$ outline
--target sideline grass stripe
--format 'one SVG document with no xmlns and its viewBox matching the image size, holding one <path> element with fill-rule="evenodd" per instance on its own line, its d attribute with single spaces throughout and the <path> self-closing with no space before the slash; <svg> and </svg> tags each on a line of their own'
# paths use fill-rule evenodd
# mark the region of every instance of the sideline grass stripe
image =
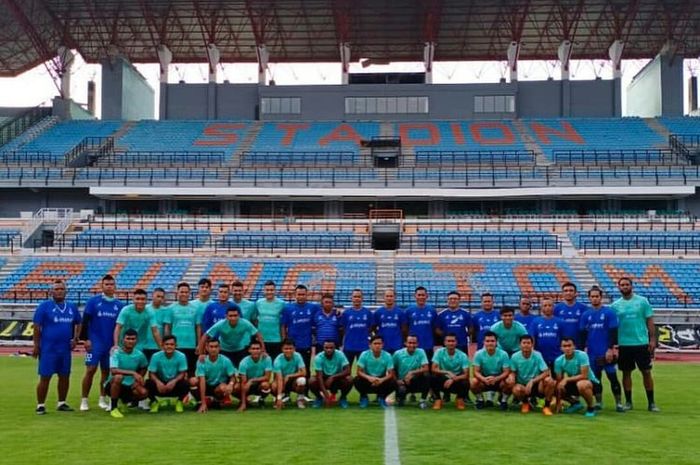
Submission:
<svg viewBox="0 0 700 465">
<path fill-rule="evenodd" d="M 390 407 L 385 410 L 384 417 L 384 465 L 401 465 L 398 440 L 398 435 L 396 417 L 395 411 L 393 407 Z"/>
</svg>

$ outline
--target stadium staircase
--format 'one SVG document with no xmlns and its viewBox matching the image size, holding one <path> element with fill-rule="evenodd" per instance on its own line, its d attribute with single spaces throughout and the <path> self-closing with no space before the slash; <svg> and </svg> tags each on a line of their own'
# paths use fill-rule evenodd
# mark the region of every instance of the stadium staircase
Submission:
<svg viewBox="0 0 700 465">
<path fill-rule="evenodd" d="M 59 122 L 59 118 L 55 116 L 47 116 L 40 120 L 16 137 L 0 148 L 0 151 L 9 152 L 20 150 L 25 145 L 33 141 L 49 129 L 54 126 Z"/>
<path fill-rule="evenodd" d="M 192 258 L 191 262 L 189 267 L 185 273 L 182 280 L 189 283 L 191 287 L 192 291 L 197 292 L 197 283 L 204 273 L 209 263 L 210 258 Z"/>
<path fill-rule="evenodd" d="M 119 145 L 120 139 L 132 129 L 139 122 L 135 121 L 127 121 L 111 136 L 115 141 L 114 152 L 125 152 L 129 150 L 124 147 Z"/>
<path fill-rule="evenodd" d="M 663 124 L 656 118 L 643 118 L 643 121 L 653 130 L 664 138 L 667 142 L 671 133 L 667 127 Z M 667 148 L 665 146 L 660 148 Z"/>
<path fill-rule="evenodd" d="M 260 121 L 256 121 L 251 123 L 244 137 L 239 146 L 233 154 L 230 161 L 232 166 L 238 167 L 241 166 L 242 156 L 245 153 L 251 151 L 252 147 L 263 127 L 264 122 Z"/>
<path fill-rule="evenodd" d="M 378 306 L 383 302 L 384 291 L 389 288 L 394 288 L 395 272 L 395 259 L 396 251 L 376 251 L 376 285 L 375 294 Z"/>
<path fill-rule="evenodd" d="M 569 258 L 567 261 L 570 268 L 574 275 L 575 279 L 580 285 L 578 290 L 580 295 L 585 295 L 590 288 L 595 285 L 600 285 L 588 267 L 585 259 L 576 257 L 578 258 Z"/>
<path fill-rule="evenodd" d="M 535 155 L 535 165 L 550 165 L 552 163 L 547 157 L 531 135 L 529 130 L 526 127 L 523 121 L 519 119 L 514 119 L 513 124 L 524 143 L 526 149 L 532 151 Z"/>
</svg>

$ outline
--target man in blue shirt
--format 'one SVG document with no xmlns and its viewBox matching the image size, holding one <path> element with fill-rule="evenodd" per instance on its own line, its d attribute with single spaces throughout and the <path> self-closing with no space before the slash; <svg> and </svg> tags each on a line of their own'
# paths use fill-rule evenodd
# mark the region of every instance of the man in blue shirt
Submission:
<svg viewBox="0 0 700 465">
<path fill-rule="evenodd" d="M 384 350 L 391 354 L 403 348 L 403 338 L 402 329 L 405 323 L 405 315 L 403 311 L 395 305 L 395 291 L 392 289 L 387 289 L 384 293 L 384 305 L 380 307 L 373 314 L 374 332 L 384 339 Z"/>
<path fill-rule="evenodd" d="M 351 366 L 361 353 L 368 349 L 370 332 L 373 325 L 373 316 L 370 311 L 363 306 L 363 295 L 361 289 L 354 289 L 351 294 L 352 306 L 344 310 L 339 319 L 339 326 L 343 334 L 343 352 Z"/>
<path fill-rule="evenodd" d="M 52 287 L 52 299 L 43 302 L 36 308 L 33 319 L 33 357 L 38 358 L 39 364 L 38 368 L 39 380 L 37 388 L 37 402 L 36 413 L 42 415 L 46 413 L 45 403 L 52 374 L 58 374 L 58 411 L 73 411 L 66 403 L 66 399 L 69 388 L 71 365 L 71 351 L 77 343 L 81 326 L 81 317 L 76 305 L 65 300 L 66 292 L 66 284 L 60 280 L 55 280 Z"/>
<path fill-rule="evenodd" d="M 295 341 L 297 351 L 303 359 L 308 373 L 310 369 L 310 364 L 312 340 L 312 325 L 314 317 L 319 310 L 318 305 L 307 301 L 308 289 L 305 285 L 300 284 L 295 287 L 295 302 L 287 304 L 282 313 L 280 321 L 282 332 L 282 339 L 291 339 Z"/>
<path fill-rule="evenodd" d="M 532 323 L 537 316 L 531 313 L 532 307 L 532 303 L 530 298 L 522 296 L 519 302 L 519 311 L 515 315 L 514 320 L 524 325 L 530 333 Z"/>
<path fill-rule="evenodd" d="M 229 299 L 230 289 L 228 284 L 221 284 L 218 289 L 217 301 L 214 302 L 207 305 L 197 324 L 201 324 L 201 330 L 202 334 L 206 333 L 215 323 L 226 319 L 226 314 L 229 307 L 236 304 L 230 302 Z"/>
<path fill-rule="evenodd" d="M 481 310 L 476 313 L 472 318 L 473 324 L 473 340 L 476 340 L 477 344 L 477 349 L 483 348 L 483 342 L 485 334 L 491 330 L 491 326 L 501 319 L 499 311 L 494 309 L 494 302 L 493 295 L 489 293 L 483 293 L 481 296 Z"/>
<path fill-rule="evenodd" d="M 581 339 L 588 355 L 590 367 L 597 379 L 601 382 L 593 385 L 596 402 L 596 410 L 602 409 L 602 371 L 606 372 L 616 404 L 616 409 L 619 413 L 625 411 L 621 401 L 621 386 L 618 380 L 615 362 L 617 355 L 615 347 L 617 343 L 618 320 L 616 312 L 608 307 L 602 305 L 602 291 L 599 287 L 595 286 L 588 291 L 588 296 L 591 306 L 582 316 L 580 321 Z"/>
<path fill-rule="evenodd" d="M 561 286 L 563 301 L 556 304 L 554 308 L 554 315 L 562 320 L 563 326 L 562 333 L 562 337 L 571 337 L 578 345 L 580 319 L 583 313 L 588 309 L 586 305 L 577 301 L 577 288 L 575 284 L 571 282 L 566 282 Z"/>
<path fill-rule="evenodd" d="M 551 298 L 543 298 L 540 302 L 540 316 L 533 321 L 531 328 L 531 335 L 533 336 L 535 344 L 535 350 L 541 353 L 551 372 L 553 373 L 554 362 L 561 353 L 562 328 L 563 324 L 561 320 L 553 315 L 553 302 Z"/>
<path fill-rule="evenodd" d="M 99 407 L 106 410 L 110 408 L 110 399 L 104 387 L 106 380 L 110 373 L 110 353 L 114 340 L 114 331 L 118 315 L 124 305 L 121 301 L 115 298 L 116 284 L 114 277 L 108 274 L 101 279 L 102 293 L 91 298 L 87 302 L 84 310 L 82 332 L 86 353 L 85 360 L 86 370 L 82 382 L 82 396 L 80 410 L 85 411 L 89 410 L 88 398 L 92 385 L 93 379 L 99 365 L 101 370 Z"/>
<path fill-rule="evenodd" d="M 429 360 L 432 360 L 434 345 L 434 336 L 437 314 L 433 306 L 427 304 L 428 296 L 427 288 L 420 286 L 415 289 L 414 298 L 415 296 L 415 304 L 410 305 L 406 310 L 405 314 L 406 327 L 405 334 L 414 334 L 418 337 L 419 347 L 425 351 Z"/>
<path fill-rule="evenodd" d="M 323 343 L 326 341 L 333 341 L 336 345 L 339 344 L 339 318 L 337 310 L 335 306 L 333 294 L 324 294 L 321 299 L 321 311 L 317 312 L 314 318 L 313 326 L 316 350 L 316 354 L 320 354 L 323 350 Z"/>
<path fill-rule="evenodd" d="M 473 324 L 471 313 L 459 307 L 461 296 L 457 291 L 451 291 L 447 297 L 447 307 L 437 315 L 437 332 L 439 337 L 443 339 L 446 334 L 451 333 L 455 334 L 457 338 L 457 348 L 468 355 L 468 349 L 469 344 L 468 333 Z"/>
</svg>

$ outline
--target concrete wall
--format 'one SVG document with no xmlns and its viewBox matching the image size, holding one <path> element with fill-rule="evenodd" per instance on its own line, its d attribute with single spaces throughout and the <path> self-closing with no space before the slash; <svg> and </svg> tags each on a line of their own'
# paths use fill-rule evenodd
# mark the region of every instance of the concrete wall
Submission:
<svg viewBox="0 0 700 465">
<path fill-rule="evenodd" d="M 90 196 L 87 189 L 37 189 L 23 188 L 21 189 L 0 189 L 0 217 L 18 217 L 20 211 L 35 211 L 41 208 L 72 208 L 76 211 L 82 209 L 97 209 L 100 204 L 100 199 Z"/>
<path fill-rule="evenodd" d="M 107 60 L 102 63 L 102 119 L 138 120 L 145 119 L 153 119 L 155 114 L 155 92 L 145 79 L 132 65 L 122 58 L 117 58 L 113 60 Z"/>
<path fill-rule="evenodd" d="M 245 84 L 165 84 L 161 86 L 161 119 L 255 119 L 260 97 L 301 97 L 301 115 L 260 115 L 263 120 L 393 120 L 468 119 L 497 119 L 517 117 L 547 117 L 576 116 L 605 117 L 620 116 L 619 81 L 606 80 L 584 81 L 556 81 L 552 80 L 509 83 L 432 85 L 418 84 L 394 85 L 264 86 Z M 429 114 L 356 115 L 345 113 L 345 97 L 403 96 L 429 96 Z M 516 113 L 474 113 L 474 96 L 516 95 Z"/>
<path fill-rule="evenodd" d="M 683 116 L 683 59 L 664 54 L 658 56 L 644 67 L 633 79 L 627 89 L 627 116 L 651 117 L 666 116 Z"/>
</svg>

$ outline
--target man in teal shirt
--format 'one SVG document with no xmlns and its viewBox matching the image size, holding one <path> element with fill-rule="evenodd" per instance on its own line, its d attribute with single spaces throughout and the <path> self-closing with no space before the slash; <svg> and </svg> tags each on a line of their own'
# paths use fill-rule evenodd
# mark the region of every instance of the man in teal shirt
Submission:
<svg viewBox="0 0 700 465">
<path fill-rule="evenodd" d="M 500 393 L 500 406 L 501 410 L 508 410 L 507 399 L 510 394 L 512 387 L 508 382 L 508 377 L 510 373 L 510 359 L 505 351 L 497 347 L 497 335 L 491 331 L 487 331 L 484 335 L 484 347 L 480 350 L 476 352 L 473 363 L 474 367 L 474 377 L 471 383 L 471 388 L 476 397 L 476 401 L 475 405 L 478 410 L 484 408 L 485 404 L 482 394 L 484 392 L 495 392 Z"/>
<path fill-rule="evenodd" d="M 503 307 L 500 312 L 501 320 L 492 325 L 490 330 L 496 334 L 498 347 L 502 349 L 507 353 L 509 357 L 520 349 L 520 337 L 528 334 L 526 327 L 522 324 L 514 320 L 514 311 L 512 307 Z"/>
<path fill-rule="evenodd" d="M 193 376 L 197 360 L 196 350 L 198 341 L 196 328 L 197 314 L 197 306 L 190 302 L 190 294 L 191 290 L 190 285 L 186 282 L 180 282 L 177 287 L 177 301 L 168 307 L 169 315 L 171 322 L 171 328 L 170 333 L 176 336 L 178 342 L 179 350 L 185 354 L 188 364 L 188 375 Z M 166 324 L 166 334 L 167 332 L 167 322 Z"/>
<path fill-rule="evenodd" d="M 534 341 L 531 335 L 522 335 L 520 339 L 520 350 L 512 355 L 510 362 L 510 368 L 511 372 L 506 383 L 513 386 L 513 395 L 515 399 L 521 402 L 521 413 L 528 414 L 538 398 L 545 398 L 545 406 L 542 411 L 545 416 L 552 416 L 551 405 L 555 384 L 548 367 L 541 354 L 533 349 Z"/>
<path fill-rule="evenodd" d="M 429 363 L 425 351 L 418 347 L 418 341 L 417 336 L 412 334 L 407 336 L 405 343 L 405 348 L 396 351 L 392 356 L 397 377 L 397 398 L 399 406 L 404 406 L 407 393 L 420 393 L 419 407 L 424 410 L 427 406 L 426 400 L 430 385 L 428 376 L 429 370 Z"/>
<path fill-rule="evenodd" d="M 170 312 L 165 305 L 165 290 L 159 286 L 153 290 L 151 303 L 145 308 L 153 313 L 153 318 L 161 338 L 166 335 L 166 323 L 169 328 L 172 323 Z M 152 332 L 146 332 L 146 342 L 142 351 L 150 362 L 152 355 L 162 349 L 154 338 Z"/>
<path fill-rule="evenodd" d="M 199 413 L 207 413 L 210 403 L 210 399 L 218 405 L 219 401 L 223 406 L 227 406 L 231 405 L 231 395 L 237 395 L 240 389 L 240 386 L 237 381 L 237 372 L 231 361 L 226 357 L 220 354 L 220 345 L 218 340 L 212 339 L 207 342 L 207 357 L 203 360 L 198 360 L 195 373 L 197 378 L 190 380 L 194 395 L 200 403 L 198 410 Z"/>
<path fill-rule="evenodd" d="M 467 354 L 457 348 L 457 334 L 450 332 L 444 336 L 444 346 L 436 351 L 432 360 L 432 389 L 437 398 L 432 406 L 433 410 L 440 410 L 443 405 L 443 401 L 451 394 L 456 394 L 456 400 L 455 405 L 458 410 L 465 410 L 465 400 L 469 387 L 470 363 Z"/>
<path fill-rule="evenodd" d="M 163 337 L 163 350 L 154 354 L 149 363 L 149 378 L 146 382 L 145 385 L 148 390 L 151 402 L 150 409 L 150 413 L 157 413 L 159 409 L 159 403 L 156 397 L 175 397 L 178 399 L 175 406 L 175 411 L 179 413 L 183 412 L 183 400 L 189 393 L 189 383 L 187 379 L 187 361 L 185 355 L 176 349 L 176 340 L 175 336 L 170 335 Z"/>
<path fill-rule="evenodd" d="M 587 404 L 586 418 L 595 416 L 593 384 L 599 382 L 590 368 L 588 355 L 584 352 L 576 349 L 573 338 L 563 337 L 561 343 L 562 355 L 555 360 L 554 369 L 556 380 L 556 388 L 557 410 L 559 410 L 563 399 L 569 400 L 571 404 L 564 412 L 569 413 L 575 413 L 583 407 L 578 400 L 578 396 L 582 396 Z"/>
<path fill-rule="evenodd" d="M 256 304 L 253 302 L 243 297 L 244 293 L 244 285 L 241 281 L 237 280 L 231 284 L 232 300 L 241 310 L 241 317 L 256 325 L 257 321 Z"/>
<path fill-rule="evenodd" d="M 125 331 L 129 329 L 134 329 L 138 335 L 136 349 L 143 350 L 148 340 L 149 332 L 157 345 L 161 347 L 161 336 L 153 312 L 147 309 L 147 294 L 145 290 L 139 288 L 134 291 L 133 296 L 133 303 L 122 308 L 119 313 L 115 324 L 113 350 L 117 349 Z"/>
<path fill-rule="evenodd" d="M 297 406 L 302 409 L 306 407 L 306 399 L 305 395 L 307 383 L 306 376 L 306 368 L 302 357 L 295 349 L 294 341 L 290 339 L 285 339 L 282 343 L 282 353 L 277 356 L 273 362 L 273 373 L 272 392 L 276 394 L 275 408 L 280 409 L 282 408 L 286 400 L 289 400 L 291 393 L 296 391 L 297 397 Z"/>
<path fill-rule="evenodd" d="M 257 397 L 257 401 L 260 407 L 264 406 L 265 397 L 271 392 L 270 380 L 272 368 L 272 362 L 269 356 L 263 352 L 262 344 L 258 341 L 252 341 L 248 349 L 250 355 L 244 358 L 241 362 L 239 367 L 240 381 L 241 385 L 240 392 L 241 403 L 238 410 L 242 412 L 246 410 L 249 396 Z"/>
<path fill-rule="evenodd" d="M 197 298 L 190 301 L 190 304 L 196 309 L 195 328 L 197 341 L 199 340 L 203 332 L 201 326 L 202 317 L 205 311 L 207 306 L 213 302 L 211 298 L 212 290 L 212 281 L 207 278 L 201 278 L 198 283 L 198 291 Z"/>
<path fill-rule="evenodd" d="M 137 331 L 130 329 L 125 332 L 121 347 L 114 351 L 110 357 L 110 375 L 105 384 L 105 389 L 110 393 L 111 401 L 110 415 L 114 418 L 123 418 L 123 414 L 118 408 L 118 403 L 120 399 L 125 403 L 144 400 L 149 394 L 145 384 L 144 376 L 148 365 L 145 355 L 139 350 L 135 348 L 137 341 Z"/>
<path fill-rule="evenodd" d="M 357 375 L 354 382 L 355 387 L 360 394 L 360 408 L 367 408 L 369 404 L 368 393 L 375 393 L 379 404 L 381 408 L 386 408 L 386 397 L 396 389 L 396 385 L 394 373 L 394 364 L 391 355 L 387 352 L 383 350 L 383 341 L 381 336 L 375 335 L 370 339 L 370 349 L 363 351 L 358 358 L 357 369 Z"/>
<path fill-rule="evenodd" d="M 650 412 L 660 412 L 654 401 L 654 384 L 651 369 L 657 342 L 653 317 L 654 312 L 648 300 L 634 293 L 631 278 L 623 277 L 618 280 L 618 288 L 622 296 L 610 306 L 616 313 L 619 321 L 618 334 L 619 356 L 618 365 L 623 374 L 623 387 L 626 403 L 624 409 L 629 410 L 633 409 L 632 398 L 632 379 L 631 375 L 636 366 L 641 371 Z"/>
<path fill-rule="evenodd" d="M 255 312 L 258 323 L 258 327 L 266 344 L 267 353 L 274 358 L 281 352 L 281 342 L 282 340 L 280 318 L 285 305 L 284 301 L 276 297 L 276 286 L 274 281 L 267 281 L 264 285 L 264 297 L 257 300 L 255 304 L 256 308 Z"/>
<path fill-rule="evenodd" d="M 218 322 L 207 331 L 200 339 L 198 349 L 200 361 L 204 359 L 204 351 L 207 341 L 211 339 L 218 338 L 221 346 L 221 353 L 230 359 L 234 364 L 238 365 L 245 356 L 253 336 L 262 345 L 264 350 L 263 340 L 257 328 L 247 320 L 240 318 L 240 310 L 236 307 L 232 305 L 227 310 L 226 319 Z"/>
<path fill-rule="evenodd" d="M 309 389 L 317 397 L 312 407 L 319 408 L 325 403 L 329 408 L 335 400 L 336 392 L 340 391 L 341 395 L 339 402 L 339 406 L 344 409 L 348 407 L 347 396 L 353 385 L 353 380 L 351 374 L 351 368 L 348 360 L 342 351 L 336 349 L 336 342 L 333 340 L 327 340 L 323 342 L 323 351 L 315 356 L 314 361 L 315 377 L 311 379 Z"/>
</svg>

